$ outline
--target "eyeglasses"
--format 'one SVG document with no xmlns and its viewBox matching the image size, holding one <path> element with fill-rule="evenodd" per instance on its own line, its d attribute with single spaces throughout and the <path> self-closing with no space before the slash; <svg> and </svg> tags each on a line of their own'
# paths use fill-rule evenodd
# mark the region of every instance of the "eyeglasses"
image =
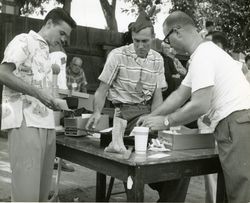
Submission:
<svg viewBox="0 0 250 203">
<path fill-rule="evenodd" d="M 173 27 L 165 37 L 163 40 L 164 43 L 169 44 L 170 44 L 169 40 L 169 36 L 174 32 L 174 28 Z"/>
</svg>

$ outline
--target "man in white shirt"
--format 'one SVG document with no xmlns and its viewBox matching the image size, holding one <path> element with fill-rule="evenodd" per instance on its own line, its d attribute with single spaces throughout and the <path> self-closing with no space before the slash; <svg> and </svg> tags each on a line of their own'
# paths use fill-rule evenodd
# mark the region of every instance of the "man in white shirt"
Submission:
<svg viewBox="0 0 250 203">
<path fill-rule="evenodd" d="M 163 25 L 163 29 L 165 36 L 164 41 L 168 43 L 178 52 L 187 52 L 191 55 L 188 73 L 179 88 L 174 92 L 156 109 L 150 114 L 139 119 L 138 125 L 148 126 L 153 130 L 160 130 L 167 129 L 171 126 L 176 126 L 188 123 L 198 118 L 209 111 L 208 117 L 209 117 L 211 126 L 215 124 L 215 138 L 218 144 L 219 155 L 225 180 L 228 202 L 250 202 L 250 163 L 249 159 L 250 149 L 250 87 L 241 69 L 242 64 L 234 60 L 230 55 L 213 43 L 209 41 L 204 42 L 198 32 L 193 20 L 186 14 L 180 11 L 175 11 L 168 16 Z M 183 106 L 182 106 L 190 97 L 192 99 Z"/>
</svg>

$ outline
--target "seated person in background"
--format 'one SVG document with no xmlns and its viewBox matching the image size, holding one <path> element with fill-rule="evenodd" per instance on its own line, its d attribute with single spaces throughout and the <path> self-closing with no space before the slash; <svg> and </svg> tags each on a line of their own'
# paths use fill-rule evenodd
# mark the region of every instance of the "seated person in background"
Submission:
<svg viewBox="0 0 250 203">
<path fill-rule="evenodd" d="M 78 57 L 73 57 L 73 58 L 70 63 L 70 64 L 67 68 L 66 72 L 67 82 L 67 86 L 69 90 L 74 90 L 74 91 L 87 93 L 87 90 L 86 85 L 88 84 L 86 79 L 85 74 L 82 67 L 83 63 L 82 59 Z"/>
<path fill-rule="evenodd" d="M 112 102 L 114 106 L 120 108 L 123 119 L 127 119 L 128 123 L 126 133 L 129 134 L 135 125 L 137 120 L 141 115 L 149 113 L 162 103 L 162 97 L 161 90 L 166 87 L 164 73 L 163 60 L 160 54 L 151 49 L 151 44 L 154 37 L 154 29 L 152 23 L 145 12 L 142 12 L 138 17 L 132 28 L 132 34 L 133 44 L 128 45 L 112 50 L 109 55 L 101 75 L 99 76 L 100 84 L 95 93 L 94 100 L 94 112 L 90 118 L 86 126 L 87 129 L 94 128 L 100 119 L 101 114 L 106 98 Z M 185 199 L 188 186 L 189 180 L 179 179 L 149 185 L 154 189 L 158 191 L 160 197 L 159 201 L 170 202 L 183 202 Z"/>
</svg>

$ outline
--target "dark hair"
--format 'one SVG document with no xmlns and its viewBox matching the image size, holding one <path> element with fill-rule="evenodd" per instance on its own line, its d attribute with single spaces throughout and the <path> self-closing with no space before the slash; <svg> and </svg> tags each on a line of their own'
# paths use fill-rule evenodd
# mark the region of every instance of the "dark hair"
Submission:
<svg viewBox="0 0 250 203">
<path fill-rule="evenodd" d="M 222 48 L 224 49 L 227 48 L 228 45 L 227 38 L 226 34 L 220 31 L 211 31 L 213 32 L 209 32 L 206 36 L 206 37 L 210 35 L 212 36 L 212 41 L 216 44 L 220 43 L 222 44 Z"/>
<path fill-rule="evenodd" d="M 245 61 L 246 63 L 249 59 L 250 61 L 250 54 L 248 54 L 247 56 L 246 54 Z"/>
<path fill-rule="evenodd" d="M 73 19 L 69 14 L 68 12 L 61 8 L 57 7 L 57 8 L 51 10 L 46 16 L 44 20 L 44 26 L 49 19 L 50 19 L 54 22 L 52 23 L 59 24 L 61 20 L 62 21 L 66 22 L 72 29 L 76 28 L 76 23 Z"/>
<path fill-rule="evenodd" d="M 205 27 L 209 27 L 214 25 L 215 24 L 211 21 L 206 21 L 205 26 Z"/>
<path fill-rule="evenodd" d="M 133 42 L 132 37 L 132 27 L 134 22 L 130 22 L 132 23 L 129 23 L 128 27 L 128 31 L 123 34 L 123 45 L 128 45 L 132 43 Z"/>
</svg>

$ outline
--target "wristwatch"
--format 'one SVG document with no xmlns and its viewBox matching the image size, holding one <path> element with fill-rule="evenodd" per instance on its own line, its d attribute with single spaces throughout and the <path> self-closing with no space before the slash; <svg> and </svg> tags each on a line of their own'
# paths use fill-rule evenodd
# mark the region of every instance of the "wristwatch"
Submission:
<svg viewBox="0 0 250 203">
<path fill-rule="evenodd" d="M 164 124 L 167 128 L 168 130 L 170 126 L 170 124 L 168 116 L 167 115 L 164 119 Z"/>
</svg>

